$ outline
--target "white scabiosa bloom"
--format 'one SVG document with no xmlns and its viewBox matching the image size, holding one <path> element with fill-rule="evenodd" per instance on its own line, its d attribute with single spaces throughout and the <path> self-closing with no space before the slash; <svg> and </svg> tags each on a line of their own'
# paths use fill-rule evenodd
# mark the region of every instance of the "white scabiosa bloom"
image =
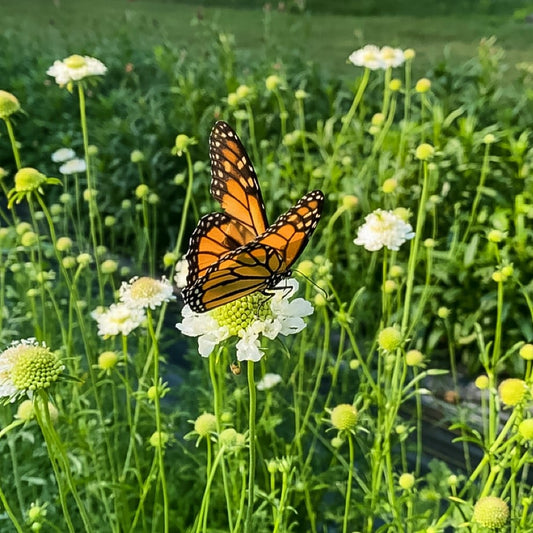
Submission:
<svg viewBox="0 0 533 533">
<path fill-rule="evenodd" d="M 69 175 L 73 174 L 82 173 L 86 171 L 86 163 L 84 159 L 76 158 L 67 161 L 59 167 L 59 172 L 64 175 Z"/>
<path fill-rule="evenodd" d="M 181 259 L 176 263 L 174 279 L 176 286 L 180 289 L 184 288 L 187 284 L 188 264 L 186 259 Z"/>
<path fill-rule="evenodd" d="M 398 48 L 394 48 L 387 46 L 380 48 L 374 45 L 369 44 L 353 52 L 349 57 L 349 61 L 356 66 L 359 66 L 374 70 L 384 69 L 401 66 L 405 61 L 404 51 Z"/>
<path fill-rule="evenodd" d="M 414 238 L 413 227 L 393 211 L 387 211 L 378 209 L 365 217 L 365 223 L 359 228 L 357 237 L 354 241 L 355 244 L 364 246 L 369 251 L 377 251 L 384 247 L 390 250 L 399 250 L 399 248 L 405 241 Z"/>
<path fill-rule="evenodd" d="M 106 339 L 111 336 L 122 335 L 127 336 L 145 320 L 145 314 L 142 308 L 133 308 L 122 303 L 113 304 L 108 308 L 98 308 L 90 314 L 97 321 L 98 327 L 98 334 Z"/>
<path fill-rule="evenodd" d="M 377 46 L 369 44 L 351 53 L 348 59 L 350 62 L 356 66 L 361 66 L 372 70 L 376 70 L 385 68 L 381 55 L 380 50 Z"/>
<path fill-rule="evenodd" d="M 119 290 L 119 298 L 122 303 L 132 308 L 144 309 L 147 308 L 154 309 L 160 306 L 162 303 L 167 302 L 174 298 L 172 286 L 168 280 L 164 277 L 160 280 L 147 277 L 134 277 L 128 282 L 123 282 Z"/>
<path fill-rule="evenodd" d="M 258 381 L 256 386 L 257 390 L 261 391 L 268 390 L 274 387 L 282 381 L 281 375 L 274 373 L 265 373 L 265 375 Z"/>
<path fill-rule="evenodd" d="M 60 148 L 54 152 L 51 156 L 52 161 L 56 163 L 62 163 L 74 159 L 76 155 L 73 149 L 69 148 Z"/>
<path fill-rule="evenodd" d="M 0 399 L 12 401 L 25 394 L 31 397 L 35 391 L 46 389 L 59 378 L 64 366 L 55 353 L 50 350 L 44 343 L 37 342 L 33 337 L 13 342 L 7 349 L 0 353 Z"/>
<path fill-rule="evenodd" d="M 107 67 L 99 60 L 90 56 L 72 55 L 62 60 L 56 60 L 51 67 L 47 70 L 47 74 L 55 78 L 56 83 L 61 87 L 73 82 L 79 81 L 89 77 L 104 75 L 107 71 Z"/>
<path fill-rule="evenodd" d="M 267 297 L 259 292 L 251 294 L 205 313 L 194 313 L 187 304 L 182 311 L 183 321 L 175 326 L 185 335 L 198 337 L 200 356 L 208 357 L 216 345 L 235 335 L 239 339 L 236 345 L 236 356 L 239 361 L 247 360 L 256 362 L 260 360 L 264 354 L 260 343 L 261 335 L 273 340 L 279 335 L 288 335 L 300 332 L 306 325 L 302 317 L 312 315 L 313 307 L 309 302 L 302 298 L 290 299 L 298 289 L 298 284 L 296 280 L 290 279 L 279 284 L 272 296 Z"/>
<path fill-rule="evenodd" d="M 398 48 L 393 48 L 389 46 L 385 46 L 381 48 L 380 53 L 381 59 L 385 67 L 385 68 L 401 66 L 405 61 L 404 51 Z"/>
</svg>

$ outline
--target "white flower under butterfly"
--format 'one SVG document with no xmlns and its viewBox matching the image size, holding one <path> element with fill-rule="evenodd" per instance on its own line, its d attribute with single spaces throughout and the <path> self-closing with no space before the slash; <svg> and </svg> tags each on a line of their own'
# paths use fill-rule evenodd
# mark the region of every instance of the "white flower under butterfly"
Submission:
<svg viewBox="0 0 533 533">
<path fill-rule="evenodd" d="M 261 292 L 257 292 L 225 305 L 204 313 L 194 313 L 187 304 L 182 311 L 183 320 L 175 326 L 185 335 L 198 337 L 198 348 L 201 356 L 208 357 L 218 344 L 233 336 L 238 337 L 236 348 L 236 358 L 240 361 L 246 360 L 256 362 L 260 360 L 264 354 L 261 344 L 261 336 L 273 339 L 280 335 L 296 334 L 306 327 L 303 317 L 313 314 L 313 307 L 308 301 L 302 298 L 291 299 L 299 287 L 295 279 L 283 280 L 267 298 Z"/>
</svg>

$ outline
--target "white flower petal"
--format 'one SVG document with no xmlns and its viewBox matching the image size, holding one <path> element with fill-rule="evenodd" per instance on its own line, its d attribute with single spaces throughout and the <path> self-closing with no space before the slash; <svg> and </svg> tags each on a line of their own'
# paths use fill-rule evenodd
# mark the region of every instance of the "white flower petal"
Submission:
<svg viewBox="0 0 533 533">
<path fill-rule="evenodd" d="M 257 336 L 253 335 L 247 335 L 239 340 L 236 346 L 236 355 L 238 360 L 241 361 L 247 360 L 248 361 L 257 362 L 261 359 L 264 354 L 260 347 L 260 343 Z"/>
<path fill-rule="evenodd" d="M 261 380 L 257 382 L 256 386 L 257 390 L 262 391 L 267 390 L 272 388 L 278 384 L 282 381 L 281 375 L 274 373 L 265 373 Z"/>
</svg>

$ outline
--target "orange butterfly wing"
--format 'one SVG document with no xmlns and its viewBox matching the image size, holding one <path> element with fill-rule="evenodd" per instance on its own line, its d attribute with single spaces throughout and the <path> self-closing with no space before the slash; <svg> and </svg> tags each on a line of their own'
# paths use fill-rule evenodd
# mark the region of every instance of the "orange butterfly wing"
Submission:
<svg viewBox="0 0 533 533">
<path fill-rule="evenodd" d="M 324 199 L 322 191 L 312 191 L 304 196 L 294 207 L 279 217 L 275 223 L 266 230 L 264 234 L 226 254 L 208 268 L 205 273 L 183 291 L 184 298 L 194 312 L 204 312 L 230 302 L 259 290 L 273 289 L 283 277 L 290 276 L 290 267 L 302 252 L 319 221 Z"/>
<path fill-rule="evenodd" d="M 186 256 L 189 269 L 186 286 L 182 292 L 184 300 L 194 312 L 205 312 L 257 291 L 272 289 L 285 277 L 290 275 L 290 267 L 303 251 L 320 218 L 324 197 L 321 191 L 313 191 L 305 195 L 298 203 L 269 226 L 257 177 L 247 154 L 237 135 L 228 124 L 220 121 L 215 124 L 210 136 L 211 182 L 211 193 L 224 209 L 224 213 L 212 213 L 203 217 L 190 238 L 189 249 Z"/>
<path fill-rule="evenodd" d="M 210 137 L 211 183 L 210 191 L 212 195 L 221 205 L 225 213 L 237 221 L 248 231 L 247 240 L 250 240 L 263 233 L 267 229 L 268 225 L 263 199 L 256 174 L 244 147 L 236 134 L 229 125 L 219 120 L 213 128 Z"/>
</svg>

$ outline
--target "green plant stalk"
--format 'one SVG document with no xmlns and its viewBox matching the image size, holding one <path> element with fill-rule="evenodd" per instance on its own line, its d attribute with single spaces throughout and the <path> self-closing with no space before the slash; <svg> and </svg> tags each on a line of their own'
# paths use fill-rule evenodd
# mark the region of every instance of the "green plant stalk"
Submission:
<svg viewBox="0 0 533 533">
<path fill-rule="evenodd" d="M 279 501 L 279 506 L 274 525 L 273 533 L 279 533 L 282 526 L 282 521 L 286 506 L 289 492 L 289 475 L 284 469 L 282 476 L 282 484 L 281 493 Z"/>
<path fill-rule="evenodd" d="M 421 142 L 425 142 L 425 137 L 426 139 L 424 125 L 426 121 L 425 112 L 425 110 L 428 104 L 428 101 L 426 93 L 420 93 L 420 126 L 421 126 L 420 130 Z"/>
<path fill-rule="evenodd" d="M 370 155 L 366 158 L 362 168 L 358 174 L 359 179 L 365 179 L 368 173 L 368 170 L 374 162 L 379 151 L 392 125 L 396 111 L 396 98 L 395 96 L 389 100 L 391 100 L 390 104 L 390 109 L 386 115 L 386 119 L 381 128 L 379 135 L 376 136 L 373 143 Z M 367 185 L 366 190 L 371 186 L 365 181 Z M 378 182 L 381 180 L 378 176 Z M 367 199 L 364 200 L 368 203 Z M 387 103 L 387 109 L 389 106 Z"/>
<path fill-rule="evenodd" d="M 19 151 L 17 146 L 17 142 L 14 133 L 10 118 L 6 116 L 4 119 L 8 133 L 14 158 L 15 160 L 17 170 L 21 170 L 21 160 Z"/>
<path fill-rule="evenodd" d="M 68 528 L 71 533 L 75 533 L 74 526 L 68 509 L 68 505 L 66 499 L 66 487 L 64 487 L 61 474 L 59 468 L 57 453 L 61 458 L 62 465 L 68 480 L 69 489 L 72 481 L 65 470 L 70 469 L 68 462 L 65 464 L 61 456 L 63 451 L 61 442 L 57 447 L 56 439 L 53 434 L 54 430 L 48 409 L 48 398 L 45 392 L 40 391 L 38 396 L 36 396 L 33 402 L 35 415 L 42 432 L 47 448 L 49 457 L 55 476 L 64 517 Z M 83 503 L 79 509 L 87 532 L 92 531 L 89 523 L 86 523 L 87 516 L 84 508 Z M 43 402 L 44 415 L 40 410 L 39 399 Z M 72 490 L 77 491 L 74 484 L 72 483 Z M 76 498 L 79 498 L 76 491 Z"/>
<path fill-rule="evenodd" d="M 495 440 L 498 426 L 498 410 L 496 394 L 492 393 L 496 386 L 496 378 L 495 374 L 501 351 L 502 326 L 503 306 L 503 281 L 497 283 L 497 310 L 494 340 L 492 348 L 492 355 L 490 361 L 490 367 L 487 371 L 491 393 L 489 396 L 489 428 L 488 441 L 489 445 Z"/>
<path fill-rule="evenodd" d="M 405 81 L 404 106 L 403 123 L 401 127 L 399 146 L 396 163 L 397 170 L 401 168 L 404 164 L 405 160 L 406 132 L 410 118 L 411 94 L 412 90 L 411 85 L 411 71 L 412 61 L 408 59 L 405 64 Z"/>
<path fill-rule="evenodd" d="M 217 434 L 220 435 L 222 428 L 221 416 L 222 412 L 222 391 L 220 390 L 219 381 L 216 376 L 216 363 L 219 355 L 222 350 L 220 347 L 215 355 L 209 356 L 209 374 L 213 390 L 214 400 L 213 402 L 217 428 Z M 228 474 L 226 467 L 226 462 L 222 456 L 221 467 L 226 505 L 229 531 L 233 532 L 232 506 L 232 502 L 229 485 Z"/>
<path fill-rule="evenodd" d="M 311 171 L 313 167 L 313 164 L 309 157 L 309 151 L 306 137 L 305 133 L 306 131 L 305 116 L 304 104 L 302 98 L 297 98 L 297 108 L 299 128 L 301 132 L 302 146 L 304 154 L 304 170 L 306 173 Z"/>
<path fill-rule="evenodd" d="M 129 531 L 131 533 L 139 530 L 136 528 L 139 518 L 144 507 L 144 502 L 150 491 L 150 486 L 153 479 L 155 479 L 155 472 L 158 466 L 157 458 L 154 454 L 154 456 L 151 467 L 143 485 L 137 508 L 131 525 Z"/>
<path fill-rule="evenodd" d="M 342 533 L 348 533 L 348 525 L 349 515 L 351 496 L 353 477 L 354 461 L 354 450 L 353 437 L 350 431 L 347 431 L 346 434 L 348 438 L 349 450 L 349 455 L 348 476 L 345 496 L 345 500 L 343 520 L 343 524 Z"/>
<path fill-rule="evenodd" d="M 411 247 L 408 262 L 407 276 L 401 327 L 402 334 L 405 335 L 408 329 L 411 307 L 411 303 L 414 285 L 415 270 L 417 261 L 418 252 L 420 245 L 422 231 L 425 219 L 425 207 L 428 195 L 429 181 L 429 172 L 427 162 L 423 160 L 422 164 L 423 180 L 423 184 L 418 207 L 415 235 L 411 243 Z"/>
<path fill-rule="evenodd" d="M 207 480 L 203 495 L 199 514 L 197 519 L 198 521 L 196 533 L 200 533 L 201 528 L 205 533 L 207 530 L 206 523 L 210 497 L 211 486 L 213 482 L 219 462 L 222 460 L 226 448 L 222 445 L 219 449 L 213 461 L 210 460 L 207 462 L 211 463 Z M 207 438 L 208 444 L 208 454 L 211 455 L 211 447 L 209 438 Z"/>
<path fill-rule="evenodd" d="M 388 317 L 390 313 L 389 302 L 389 296 L 385 290 L 385 284 L 387 280 L 388 276 L 388 250 L 385 246 L 383 254 L 382 271 L 382 287 L 381 294 L 382 292 L 381 305 L 381 325 L 387 324 L 389 322 Z"/>
<path fill-rule="evenodd" d="M 456 354 L 453 339 L 453 335 L 448 318 L 444 318 L 444 323 L 448 341 L 448 347 L 450 359 L 450 367 L 452 378 L 454 385 L 454 391 L 459 399 L 459 394 L 456 364 Z M 468 442 L 464 439 L 462 443 L 463 450 L 463 454 L 465 461 L 466 471 L 471 472 L 471 463 Z M 466 422 L 463 411 L 459 411 L 461 422 Z M 465 429 L 461 423 L 461 437 L 466 437 Z M 421 415 L 417 420 L 421 424 Z M 484 402 L 484 397 L 482 394 L 482 402 Z M 482 423 L 485 423 L 484 418 Z"/>
<path fill-rule="evenodd" d="M 35 212 L 35 207 L 31 196 L 35 196 L 38 200 L 42 201 L 41 195 L 37 192 L 34 194 L 28 196 L 28 205 L 33 228 L 36 234 L 39 235 L 39 226 L 36 219 Z M 38 264 L 40 271 L 44 264 L 43 257 L 43 253 L 41 239 L 38 237 L 37 244 L 37 253 L 38 261 L 36 262 L 32 252 L 32 263 Z M 45 293 L 44 282 L 41 278 L 39 285 L 39 292 L 41 307 L 43 311 L 45 308 Z M 43 339 L 47 339 L 47 315 L 44 311 L 42 314 L 42 322 L 41 326 Z"/>
<path fill-rule="evenodd" d="M 385 71 L 384 82 L 383 98 L 382 105 L 382 111 L 383 115 L 387 116 L 388 111 L 388 107 L 390 103 L 390 96 L 391 92 L 390 87 L 390 83 L 392 75 L 392 67 L 388 67 Z"/>
<path fill-rule="evenodd" d="M 147 202 L 144 196 L 141 201 L 142 203 L 142 211 L 143 243 L 140 248 L 141 248 L 141 252 L 140 250 L 141 257 L 139 258 L 141 266 L 143 261 L 144 250 L 147 249 L 148 255 L 146 263 L 148 264 L 150 275 L 154 276 L 154 267 L 153 263 L 154 259 L 153 255 L 152 245 L 150 237 L 150 221 L 148 213 L 148 207 Z"/>
<path fill-rule="evenodd" d="M 9 423 L 8 412 L 4 412 L 2 415 L 2 425 L 7 424 L 0 431 L 0 440 L 3 436 L 7 436 L 7 442 L 9 450 L 12 467 L 12 471 L 16 492 L 18 505 L 20 510 L 24 509 L 24 502 L 23 493 L 16 449 L 16 445 L 15 443 L 16 437 L 10 434 L 11 430 L 25 423 L 20 419 L 16 419 Z"/>
<path fill-rule="evenodd" d="M 100 271 L 100 264 L 98 260 L 97 247 L 98 246 L 95 224 L 97 209 L 94 198 L 92 193 L 93 189 L 93 182 L 90 161 L 89 150 L 88 131 L 86 115 L 86 109 L 85 96 L 82 82 L 77 82 L 80 108 L 80 117 L 86 166 L 87 187 L 89 191 L 89 214 L 90 232 L 97 272 L 98 282 L 99 288 L 100 304 L 103 305 L 104 299 L 104 295 L 101 272 Z"/>
<path fill-rule="evenodd" d="M 189 207 L 192 196 L 193 184 L 193 176 L 194 176 L 192 160 L 188 149 L 184 149 L 184 153 L 186 157 L 188 173 L 188 182 L 182 210 L 182 214 L 177 239 L 174 249 L 174 253 L 179 257 L 183 239 Z M 171 271 L 170 277 L 172 278 L 174 273 L 175 265 L 174 265 Z"/>
<path fill-rule="evenodd" d="M 489 163 L 490 145 L 488 142 L 485 146 L 484 155 L 481 169 L 479 182 L 476 190 L 476 194 L 474 198 L 466 230 L 461 240 L 461 244 L 466 243 L 468 237 L 475 220 L 476 215 L 478 206 L 481 198 L 482 192 L 486 179 L 489 169 Z"/>
<path fill-rule="evenodd" d="M 334 164 L 336 154 L 342 142 L 347 130 L 350 126 L 363 95 L 369 80 L 370 71 L 367 67 L 364 70 L 362 79 L 355 96 L 349 109 L 344 118 L 334 149 L 332 156 L 332 164 Z"/>
<path fill-rule="evenodd" d="M 247 99 L 245 99 L 244 103 L 247 113 L 248 119 L 248 123 L 250 138 L 250 142 L 252 147 L 252 151 L 255 165 L 259 165 L 262 164 L 259 153 L 257 143 L 255 132 L 255 124 L 254 115 L 252 107 Z"/>
<path fill-rule="evenodd" d="M 286 127 L 288 115 L 285 104 L 278 88 L 273 91 L 277 101 L 279 109 L 280 127 L 281 139 L 285 139 L 284 138 L 287 132 L 287 125 Z"/>
<path fill-rule="evenodd" d="M 132 416 L 131 403 L 132 395 L 130 378 L 129 373 L 128 348 L 128 339 L 126 335 L 121 335 L 122 345 L 122 352 L 124 359 L 124 378 L 119 373 L 124 385 L 125 396 L 126 414 L 129 430 L 130 428 L 128 448 L 121 475 L 119 477 L 119 481 L 123 481 L 125 480 L 132 454 L 134 459 L 136 473 L 140 472 L 139 459 L 136 446 L 135 445 L 136 425 Z M 139 475 L 137 477 L 141 489 L 142 487 L 142 481 Z"/>
<path fill-rule="evenodd" d="M 154 398 L 156 430 L 160 436 L 162 432 L 161 410 L 159 392 L 159 363 L 160 365 L 158 340 L 154 328 L 152 313 L 148 307 L 147 312 L 147 321 L 149 334 L 152 341 L 154 373 L 153 375 L 154 385 L 156 388 L 156 393 Z M 158 477 L 160 482 L 163 498 L 164 533 L 168 533 L 169 529 L 169 506 L 168 493 L 165 472 L 165 468 L 163 456 L 163 446 L 161 445 L 156 447 L 156 451 L 158 464 Z"/>
<path fill-rule="evenodd" d="M 5 512 L 9 517 L 13 526 L 17 531 L 17 533 L 24 533 L 24 530 L 18 520 L 11 508 L 3 491 L 0 485 L 0 502 L 4 508 Z"/>
<path fill-rule="evenodd" d="M 248 501 L 244 530 L 245 533 L 253 533 L 253 513 L 255 490 L 256 445 L 256 422 L 255 418 L 256 414 L 256 388 L 254 374 L 254 365 L 253 361 L 247 361 L 247 371 L 249 395 L 249 457 L 248 480 L 248 485 L 247 489 Z"/>
</svg>

